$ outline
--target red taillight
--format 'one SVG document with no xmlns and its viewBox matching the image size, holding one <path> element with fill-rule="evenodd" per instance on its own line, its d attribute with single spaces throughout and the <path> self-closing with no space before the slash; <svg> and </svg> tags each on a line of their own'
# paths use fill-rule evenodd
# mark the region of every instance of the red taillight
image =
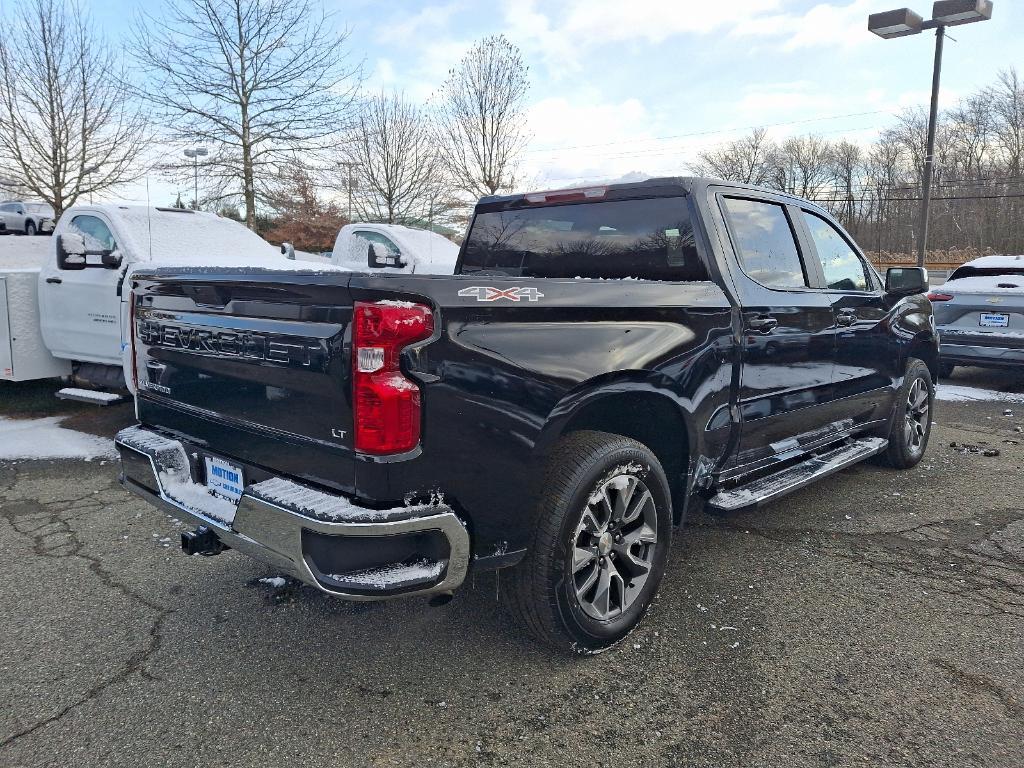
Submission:
<svg viewBox="0 0 1024 768">
<path fill-rule="evenodd" d="M 355 302 L 353 319 L 353 389 L 354 445 L 357 452 L 378 455 L 402 453 L 417 447 L 420 437 L 421 397 L 420 388 L 400 371 L 400 353 L 406 346 L 428 338 L 433 332 L 433 316 L 429 307 L 409 302 L 383 302 L 373 303 Z"/>
<path fill-rule="evenodd" d="M 927 297 L 930 301 L 935 302 L 947 301 L 951 300 L 955 297 L 949 294 L 938 292 L 931 292 L 927 294 Z"/>
</svg>

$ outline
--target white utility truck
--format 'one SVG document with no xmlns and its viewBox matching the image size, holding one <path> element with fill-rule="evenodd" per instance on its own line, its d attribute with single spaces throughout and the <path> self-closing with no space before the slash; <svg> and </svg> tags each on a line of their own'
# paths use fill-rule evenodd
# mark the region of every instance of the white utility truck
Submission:
<svg viewBox="0 0 1024 768">
<path fill-rule="evenodd" d="M 330 260 L 332 264 L 359 272 L 453 275 L 460 247 L 438 233 L 394 224 L 368 223 L 353 223 L 345 226 L 339 231 Z"/>
<path fill-rule="evenodd" d="M 294 263 L 279 250 L 239 223 L 210 213 L 179 209 L 107 204 L 74 206 L 63 213 L 50 239 L 17 238 L 14 243 L 46 244 L 42 249 L 0 249 L 0 380 L 21 381 L 50 377 L 68 377 L 83 386 L 122 390 L 127 384 L 122 355 L 126 329 L 124 283 L 133 267 L 163 263 L 177 265 L 279 266 Z"/>
</svg>

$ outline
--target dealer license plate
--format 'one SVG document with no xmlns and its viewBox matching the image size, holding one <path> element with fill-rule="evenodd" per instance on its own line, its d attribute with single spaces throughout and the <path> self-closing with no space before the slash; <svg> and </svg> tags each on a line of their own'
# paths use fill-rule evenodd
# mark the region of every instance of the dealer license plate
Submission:
<svg viewBox="0 0 1024 768">
<path fill-rule="evenodd" d="M 236 503 L 240 500 L 244 487 L 243 469 L 216 457 L 205 457 L 206 471 L 206 486 L 214 493 Z"/>
<path fill-rule="evenodd" d="M 1008 327 L 1009 315 L 1004 313 L 996 313 L 982 312 L 980 314 L 979 325 L 982 327 Z"/>
</svg>

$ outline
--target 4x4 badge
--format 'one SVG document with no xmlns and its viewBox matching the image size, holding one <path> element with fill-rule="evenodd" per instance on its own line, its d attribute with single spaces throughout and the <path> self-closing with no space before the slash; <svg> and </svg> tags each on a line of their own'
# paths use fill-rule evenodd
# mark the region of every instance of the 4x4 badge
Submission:
<svg viewBox="0 0 1024 768">
<path fill-rule="evenodd" d="M 537 288 L 529 287 L 514 287 L 503 289 L 486 286 L 473 286 L 459 290 L 458 295 L 464 297 L 475 297 L 478 302 L 491 302 L 505 299 L 515 302 L 525 299 L 534 303 L 545 296 Z"/>
</svg>

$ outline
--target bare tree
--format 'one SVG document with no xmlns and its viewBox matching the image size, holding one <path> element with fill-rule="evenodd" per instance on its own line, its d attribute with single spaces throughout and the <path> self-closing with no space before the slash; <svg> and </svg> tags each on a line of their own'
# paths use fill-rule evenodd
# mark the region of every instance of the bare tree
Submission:
<svg viewBox="0 0 1024 768">
<path fill-rule="evenodd" d="M 276 181 L 287 177 L 286 168 L 299 157 L 313 167 L 349 126 L 362 66 L 349 64 L 347 50 L 348 31 L 337 33 L 331 28 L 332 17 L 319 10 L 312 0 L 174 0 L 161 16 L 142 15 L 134 29 L 136 59 L 150 77 L 144 94 L 167 128 L 170 141 L 211 144 L 211 155 L 203 164 L 204 182 L 209 193 L 207 202 L 242 198 L 247 226 L 256 226 L 257 207 L 274 198 Z"/>
<path fill-rule="evenodd" d="M 20 178 L 16 180 L 29 192 L 51 205 L 58 216 L 84 195 L 105 191 L 136 179 L 141 175 L 140 158 L 146 143 L 145 119 L 133 102 L 122 65 L 113 49 L 99 36 L 77 3 L 52 0 L 21 0 L 0 29 L 0 158 Z"/>
<path fill-rule="evenodd" d="M 765 129 L 758 128 L 748 135 L 712 150 L 701 151 L 698 155 L 698 161 L 691 166 L 697 175 L 720 178 L 729 181 L 759 185 L 767 185 L 772 177 L 776 147 L 768 137 Z"/>
<path fill-rule="evenodd" d="M 1010 178 L 1019 178 L 1024 172 L 1024 83 L 1014 67 L 999 73 L 997 85 L 987 91 L 985 95 L 991 99 L 996 118 L 994 129 Z"/>
<path fill-rule="evenodd" d="M 832 208 L 832 212 L 837 215 L 847 228 L 853 230 L 857 222 L 857 201 L 855 195 L 855 187 L 859 187 L 864 169 L 864 153 L 860 146 L 844 139 L 833 145 L 830 155 L 831 174 L 835 182 L 836 190 L 836 203 Z"/>
<path fill-rule="evenodd" d="M 519 158 L 529 137 L 526 124 L 525 100 L 529 89 L 528 68 L 523 62 L 518 49 L 502 35 L 486 37 L 474 45 L 456 68 L 450 71 L 447 79 L 432 99 L 437 141 L 446 169 L 459 189 L 473 196 L 479 196 L 513 188 L 516 184 Z"/>
<path fill-rule="evenodd" d="M 348 161 L 357 169 L 358 191 L 354 198 L 356 210 L 363 219 L 390 223 L 404 223 L 427 218 L 439 179 L 440 163 L 431 129 L 422 109 L 397 93 L 382 93 L 366 99 L 359 113 L 347 153 Z"/>
<path fill-rule="evenodd" d="M 825 139 L 812 134 L 807 136 L 787 138 L 781 145 L 775 155 L 776 170 L 773 185 L 776 189 L 807 198 L 814 197 L 830 187 L 833 179 L 832 150 L 829 144 Z"/>
</svg>

